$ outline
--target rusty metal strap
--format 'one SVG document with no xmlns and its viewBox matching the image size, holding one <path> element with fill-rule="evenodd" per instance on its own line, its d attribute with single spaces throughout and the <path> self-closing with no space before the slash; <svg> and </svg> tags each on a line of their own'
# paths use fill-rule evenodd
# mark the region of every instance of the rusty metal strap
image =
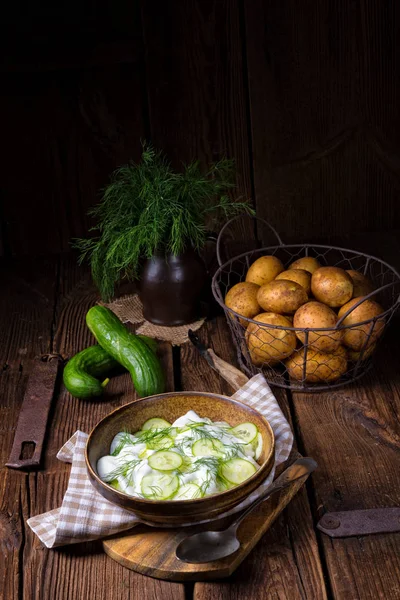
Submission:
<svg viewBox="0 0 400 600">
<path fill-rule="evenodd" d="M 317 525 L 318 529 L 329 536 L 335 538 L 366 535 L 370 534 L 396 532 L 400 531 L 400 507 L 390 507 L 386 508 L 382 508 L 359 510 L 326 513 L 320 520 Z"/>
<path fill-rule="evenodd" d="M 58 372 L 61 362 L 58 355 L 50 355 L 36 360 L 28 382 L 20 412 L 12 449 L 7 466 L 17 469 L 21 469 L 39 466 L 42 452 L 47 423 L 51 404 L 56 384 Z M 28 458 L 23 458 L 23 451 L 26 444 L 35 446 L 32 456 Z"/>
</svg>

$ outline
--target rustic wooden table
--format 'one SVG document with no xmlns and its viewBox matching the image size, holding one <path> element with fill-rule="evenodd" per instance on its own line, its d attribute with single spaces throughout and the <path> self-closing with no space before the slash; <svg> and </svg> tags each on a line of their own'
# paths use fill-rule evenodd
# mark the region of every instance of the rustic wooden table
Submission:
<svg viewBox="0 0 400 600">
<path fill-rule="evenodd" d="M 299 451 L 318 460 L 319 468 L 232 577 L 224 582 L 187 584 L 165 582 L 141 576 L 124 568 L 103 554 L 100 541 L 50 551 L 43 547 L 26 525 L 27 518 L 60 505 L 68 480 L 69 466 L 56 460 L 56 451 L 78 429 L 87 431 L 108 412 L 133 397 L 130 375 L 119 376 L 109 384 L 105 399 L 98 401 L 81 401 L 74 399 L 61 387 L 52 407 L 42 468 L 35 472 L 18 472 L 3 467 L 0 471 L 0 597 L 5 600 L 82 600 L 88 598 L 150 600 L 223 600 L 278 599 L 400 600 L 400 533 L 333 540 L 315 530 L 316 521 L 327 511 L 393 506 L 400 505 L 400 385 L 398 323 L 394 321 L 381 347 L 375 368 L 359 384 L 317 395 L 292 394 L 276 389 L 279 402 L 293 425 Z M 67 358 L 94 342 L 85 325 L 85 314 L 98 297 L 88 275 L 78 268 L 73 257 L 4 263 L 1 278 L 0 342 L 1 364 L 0 390 L 1 466 L 8 460 L 23 394 L 35 356 L 56 351 Z M 189 343 L 179 349 L 162 344 L 162 358 L 168 377 L 167 389 L 204 390 L 231 394 L 232 390 L 204 361 Z M 222 316 L 205 324 L 200 333 L 202 339 L 226 360 L 235 363 L 235 350 Z M 380 236 L 368 241 L 368 249 L 398 265 L 399 249 L 395 236 Z"/>
</svg>

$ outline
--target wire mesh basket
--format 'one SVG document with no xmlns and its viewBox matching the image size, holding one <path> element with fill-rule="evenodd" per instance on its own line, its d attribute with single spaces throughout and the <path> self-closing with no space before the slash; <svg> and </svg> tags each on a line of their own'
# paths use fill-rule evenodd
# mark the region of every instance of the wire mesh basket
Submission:
<svg viewBox="0 0 400 600">
<path fill-rule="evenodd" d="M 269 384 L 295 391 L 320 391 L 343 386 L 360 378 L 371 368 L 374 354 L 383 334 L 400 303 L 400 275 L 395 269 L 383 260 L 367 254 L 339 247 L 311 244 L 284 244 L 279 235 L 269 223 L 259 218 L 276 237 L 279 244 L 244 252 L 223 262 L 222 257 L 222 247 L 227 230 L 238 217 L 227 222 L 221 230 L 217 242 L 217 255 L 219 267 L 212 280 L 212 291 L 215 299 L 223 309 L 237 350 L 238 362 L 248 377 L 262 372 Z M 273 316 L 252 315 L 251 319 L 225 305 L 226 293 L 236 284 L 245 281 L 247 272 L 251 264 L 261 256 L 274 256 L 280 260 L 286 270 L 296 260 L 305 256 L 316 258 L 321 266 L 332 266 L 360 272 L 371 280 L 375 289 L 354 301 L 350 307 L 344 311 L 338 307 L 333 309 L 336 313 L 333 327 L 293 327 L 293 315 Z M 271 314 L 261 308 L 259 312 Z M 376 313 L 376 303 L 381 307 Z M 372 316 L 367 318 L 371 309 Z M 309 301 L 316 301 L 310 296 Z"/>
</svg>

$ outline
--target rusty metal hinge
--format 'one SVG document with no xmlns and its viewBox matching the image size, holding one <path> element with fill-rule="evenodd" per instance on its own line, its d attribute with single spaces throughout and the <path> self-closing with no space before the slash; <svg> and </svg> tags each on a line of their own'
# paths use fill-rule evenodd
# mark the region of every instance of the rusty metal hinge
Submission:
<svg viewBox="0 0 400 600">
<path fill-rule="evenodd" d="M 56 354 L 49 354 L 36 359 L 32 372 L 29 377 L 20 412 L 10 457 L 5 466 L 20 469 L 39 466 L 42 453 L 47 423 L 62 357 Z M 24 457 L 24 446 L 28 446 L 31 451 L 29 457 Z"/>
<path fill-rule="evenodd" d="M 400 507 L 390 507 L 386 508 L 379 508 L 337 512 L 328 512 L 321 518 L 317 525 L 318 529 L 329 536 L 334 538 L 366 535 L 370 534 L 394 532 L 400 531 Z"/>
</svg>

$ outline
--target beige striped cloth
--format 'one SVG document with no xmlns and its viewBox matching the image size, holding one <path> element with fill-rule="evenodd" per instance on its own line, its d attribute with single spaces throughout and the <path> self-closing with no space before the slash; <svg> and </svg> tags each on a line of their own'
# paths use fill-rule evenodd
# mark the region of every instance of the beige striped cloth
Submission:
<svg viewBox="0 0 400 600">
<path fill-rule="evenodd" d="M 27 523 L 44 544 L 49 548 L 102 538 L 130 529 L 140 521 L 134 514 L 106 500 L 94 489 L 87 475 L 84 456 L 87 434 L 78 430 L 58 452 L 57 457 L 60 461 L 72 463 L 71 471 L 67 489 L 61 507 L 28 519 Z M 255 408 L 268 420 L 275 434 L 275 464 L 267 479 L 250 495 L 241 503 L 219 518 L 227 516 L 241 510 L 256 499 L 273 480 L 276 467 L 288 458 L 292 448 L 293 436 L 289 425 L 280 408 L 274 395 L 262 375 L 257 374 L 232 396 L 234 398 Z"/>
</svg>

